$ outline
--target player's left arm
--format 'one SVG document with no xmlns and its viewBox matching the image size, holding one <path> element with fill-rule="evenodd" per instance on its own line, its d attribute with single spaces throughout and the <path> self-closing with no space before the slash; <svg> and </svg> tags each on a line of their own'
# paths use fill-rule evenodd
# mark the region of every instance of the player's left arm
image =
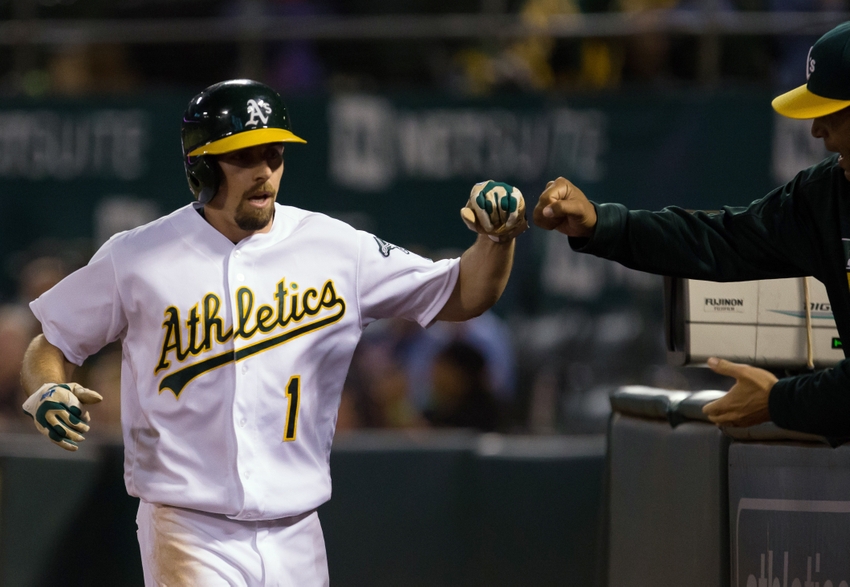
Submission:
<svg viewBox="0 0 850 587">
<path fill-rule="evenodd" d="M 442 309 L 436 316 L 436 320 L 455 321 L 464 321 L 480 315 L 496 303 L 506 287 L 513 263 L 516 237 L 529 227 L 525 217 L 525 204 L 521 192 L 513 187 L 499 182 L 487 181 L 474 185 L 466 206 L 461 211 L 461 216 L 467 227 L 479 234 L 476 241 L 461 257 L 459 276 L 451 295 Z"/>
<path fill-rule="evenodd" d="M 480 315 L 495 304 L 506 287 L 512 266 L 515 246 L 514 240 L 502 243 L 493 242 L 485 235 L 479 235 L 476 241 L 461 257 L 459 276 L 451 295 L 442 309 L 436 316 L 436 320 L 455 321 L 464 321 Z"/>
</svg>

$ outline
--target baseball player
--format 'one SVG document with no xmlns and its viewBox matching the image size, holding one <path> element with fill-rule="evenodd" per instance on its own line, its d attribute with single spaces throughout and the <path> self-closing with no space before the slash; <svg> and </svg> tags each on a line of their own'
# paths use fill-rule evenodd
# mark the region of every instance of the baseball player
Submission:
<svg viewBox="0 0 850 587">
<path fill-rule="evenodd" d="M 465 321 L 494 305 L 506 285 L 512 262 L 515 237 L 527 228 L 522 197 L 518 190 L 496 182 L 477 183 L 461 217 L 479 236 L 461 258 L 433 262 L 323 215 L 285 206 L 276 201 L 282 173 L 284 143 L 305 143 L 292 132 L 286 108 L 275 90 L 251 80 L 234 80 L 212 85 L 191 100 L 182 120 L 182 140 L 186 176 L 197 201 L 144 226 L 111 237 L 87 264 L 30 304 L 44 331 L 29 347 L 21 376 L 32 393 L 23 406 L 39 430 L 64 449 L 75 450 L 89 428 L 84 406 L 102 399 L 97 393 L 68 380 L 72 369 L 109 342 L 120 340 L 123 348 L 121 413 L 125 454 L 125 485 L 130 494 L 141 498 L 137 521 L 146 586 L 224 585 L 309 587 L 329 584 L 324 545 L 316 508 L 330 497 L 329 457 L 343 382 L 355 347 L 365 326 L 379 318 L 402 317 L 426 326 L 435 320 Z"/>
<path fill-rule="evenodd" d="M 805 64 L 806 83 L 774 99 L 772 105 L 779 114 L 794 119 L 812 119 L 811 133 L 836 154 L 797 174 L 796 178 L 743 208 L 724 207 L 719 213 L 688 212 L 673 206 L 658 212 L 631 211 L 618 204 L 595 204 L 576 186 L 563 177 L 548 183 L 534 210 L 534 223 L 547 230 L 557 230 L 569 236 L 572 248 L 619 262 L 628 267 L 660 274 L 719 281 L 738 281 L 812 275 L 825 284 L 842 340 L 850 339 L 850 135 L 850 21 L 824 34 L 812 47 Z M 723 425 L 748 426 L 771 420 L 781 427 L 827 436 L 848 438 L 850 429 L 850 359 L 846 358 L 834 368 L 816 373 L 778 379 L 772 373 L 756 367 L 713 358 L 707 363 L 717 372 L 737 379 L 730 392 L 703 409 L 713 422 Z M 845 356 L 850 356 L 850 345 L 844 345 Z"/>
</svg>

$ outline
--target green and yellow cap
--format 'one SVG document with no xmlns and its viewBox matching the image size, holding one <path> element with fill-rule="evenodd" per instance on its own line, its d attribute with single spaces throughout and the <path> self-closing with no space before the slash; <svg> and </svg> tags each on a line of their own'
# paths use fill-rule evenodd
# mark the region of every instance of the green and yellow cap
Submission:
<svg viewBox="0 0 850 587">
<path fill-rule="evenodd" d="M 850 106 L 850 22 L 840 25 L 820 37 L 810 49 L 806 63 L 806 73 L 807 83 L 775 98 L 772 102 L 774 110 L 784 116 L 796 119 L 810 119 L 828 115 Z"/>
<path fill-rule="evenodd" d="M 191 157 L 221 154 L 256 145 L 279 142 L 307 143 L 292 132 L 290 120 L 285 106 L 279 94 L 266 85 L 250 80 L 230 80 L 211 86 L 193 98 L 185 112 L 181 131 L 184 156 Z"/>
</svg>

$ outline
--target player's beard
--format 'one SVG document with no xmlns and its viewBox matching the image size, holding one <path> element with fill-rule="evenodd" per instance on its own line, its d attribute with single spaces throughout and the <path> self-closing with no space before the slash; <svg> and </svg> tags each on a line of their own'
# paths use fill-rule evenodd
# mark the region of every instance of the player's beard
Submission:
<svg viewBox="0 0 850 587">
<path fill-rule="evenodd" d="M 248 199 L 251 194 L 246 194 L 237 207 L 234 220 L 239 228 L 245 231 L 252 232 L 260 230 L 266 227 L 271 221 L 274 215 L 274 209 L 275 191 L 268 183 L 255 192 L 266 191 L 270 191 L 272 195 L 270 204 L 262 208 L 257 208 L 249 204 Z"/>
</svg>

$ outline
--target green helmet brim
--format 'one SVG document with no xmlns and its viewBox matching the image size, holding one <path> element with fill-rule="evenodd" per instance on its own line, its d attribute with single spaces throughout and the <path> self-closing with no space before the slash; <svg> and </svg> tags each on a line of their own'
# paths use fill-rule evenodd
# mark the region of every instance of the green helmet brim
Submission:
<svg viewBox="0 0 850 587">
<path fill-rule="evenodd" d="M 201 146 L 188 153 L 189 158 L 205 155 L 216 155 L 226 153 L 253 146 L 271 143 L 284 142 L 306 143 L 307 141 L 295 135 L 291 131 L 278 128 L 259 128 L 234 134 Z"/>
</svg>

